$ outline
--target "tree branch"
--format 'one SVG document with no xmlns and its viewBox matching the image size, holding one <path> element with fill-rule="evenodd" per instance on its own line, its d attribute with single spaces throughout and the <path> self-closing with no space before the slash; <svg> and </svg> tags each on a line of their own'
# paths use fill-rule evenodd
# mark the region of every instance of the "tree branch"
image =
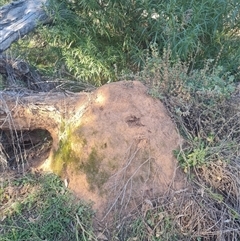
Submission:
<svg viewBox="0 0 240 241">
<path fill-rule="evenodd" d="M 50 21 L 43 7 L 46 4 L 47 0 L 20 0 L 11 3 L 0 8 L 0 54 L 8 48 L 9 48 L 12 43 L 30 32 L 40 23 L 46 23 Z"/>
</svg>

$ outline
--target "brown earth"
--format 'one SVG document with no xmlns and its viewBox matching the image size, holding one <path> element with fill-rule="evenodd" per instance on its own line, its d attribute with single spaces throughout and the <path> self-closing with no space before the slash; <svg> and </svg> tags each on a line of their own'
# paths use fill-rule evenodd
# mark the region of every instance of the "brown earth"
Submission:
<svg viewBox="0 0 240 241">
<path fill-rule="evenodd" d="M 58 151 L 52 154 L 50 158 L 39 168 L 56 172 L 61 175 L 70 189 L 79 197 L 85 200 L 93 202 L 93 207 L 97 212 L 98 217 L 103 219 L 117 211 L 120 216 L 130 212 L 143 202 L 147 202 L 167 192 L 184 188 L 184 178 L 177 166 L 177 162 L 173 155 L 173 150 L 177 149 L 182 141 L 163 104 L 158 100 L 153 98 L 147 94 L 147 88 L 141 83 L 137 81 L 123 81 L 105 85 L 93 92 L 89 93 L 88 100 L 84 108 L 82 104 L 76 109 L 75 118 L 72 118 L 70 123 L 66 123 L 60 142 Z"/>
</svg>

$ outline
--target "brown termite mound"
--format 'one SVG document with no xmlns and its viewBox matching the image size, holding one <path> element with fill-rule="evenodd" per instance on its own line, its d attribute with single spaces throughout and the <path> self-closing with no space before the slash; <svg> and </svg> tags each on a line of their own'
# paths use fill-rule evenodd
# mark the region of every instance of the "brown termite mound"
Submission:
<svg viewBox="0 0 240 241">
<path fill-rule="evenodd" d="M 48 104 L 48 111 L 42 109 L 40 113 L 38 108 L 44 108 L 37 101 L 31 102 L 32 108 L 28 107 L 28 112 L 24 112 L 24 106 L 21 110 L 21 118 L 15 114 L 15 128 L 22 129 L 24 125 L 23 116 L 27 115 L 28 129 L 47 129 L 53 139 L 53 145 L 50 156 L 45 162 L 38 165 L 38 169 L 54 172 L 61 176 L 66 182 L 69 188 L 80 198 L 93 203 L 93 207 L 97 212 L 98 217 L 104 219 L 116 212 L 120 215 L 124 215 L 137 208 L 139 204 L 147 200 L 149 201 L 172 190 L 177 190 L 183 187 L 183 177 L 177 166 L 177 162 L 173 155 L 173 151 L 179 147 L 181 139 L 163 104 L 158 100 L 153 98 L 147 94 L 147 88 L 138 81 L 123 81 L 105 85 L 90 93 L 84 93 L 61 96 L 56 94 L 55 98 L 44 96 L 44 103 Z"/>
<path fill-rule="evenodd" d="M 173 155 L 173 150 L 178 148 L 181 140 L 163 105 L 160 101 L 149 96 L 146 88 L 139 82 L 121 82 L 105 85 L 87 96 L 85 105 L 79 106 L 70 120 L 63 123 L 58 149 L 54 152 L 46 167 L 62 176 L 63 179 L 68 180 L 69 187 L 81 198 L 85 200 L 91 200 L 94 204 L 94 208 L 100 212 L 102 218 L 115 210 L 125 213 L 135 208 L 139 202 L 152 199 L 170 190 L 181 188 L 183 184 L 180 172 L 177 168 L 177 163 Z"/>
</svg>

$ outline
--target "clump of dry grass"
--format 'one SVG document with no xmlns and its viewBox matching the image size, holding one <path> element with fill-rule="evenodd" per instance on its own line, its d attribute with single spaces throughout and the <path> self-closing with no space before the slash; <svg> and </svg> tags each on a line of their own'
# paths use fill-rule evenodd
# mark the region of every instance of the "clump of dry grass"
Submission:
<svg viewBox="0 0 240 241">
<path fill-rule="evenodd" d="M 113 241 L 116 236 L 120 241 L 127 240 L 167 240 L 171 241 L 186 240 L 192 241 L 205 240 L 215 240 L 238 241 L 240 238 L 240 172 L 239 151 L 235 155 L 231 155 L 232 159 L 228 163 L 227 159 L 206 161 L 201 165 L 197 165 L 187 169 L 190 177 L 189 184 L 186 189 L 174 192 L 170 190 L 164 195 L 150 199 L 144 199 L 132 212 L 120 219 L 116 217 L 116 222 L 117 223 L 104 230 Z"/>
<path fill-rule="evenodd" d="M 233 76 L 228 73 L 224 73 L 222 68 L 217 65 L 217 61 L 211 60 L 206 61 L 204 69 L 194 70 L 194 58 L 187 62 L 182 63 L 179 59 L 176 63 L 171 61 L 171 52 L 167 49 L 161 59 L 153 48 L 152 57 L 148 59 L 146 67 L 141 76 L 149 88 L 149 93 L 163 101 L 179 131 L 186 141 L 175 153 L 180 165 L 189 176 L 192 190 L 173 197 L 163 198 L 157 207 L 163 210 L 167 217 L 171 218 L 172 232 L 177 234 L 178 239 L 171 238 L 166 240 L 240 240 L 240 235 L 240 154 L 240 118 L 240 110 L 236 103 L 238 96 Z"/>
</svg>

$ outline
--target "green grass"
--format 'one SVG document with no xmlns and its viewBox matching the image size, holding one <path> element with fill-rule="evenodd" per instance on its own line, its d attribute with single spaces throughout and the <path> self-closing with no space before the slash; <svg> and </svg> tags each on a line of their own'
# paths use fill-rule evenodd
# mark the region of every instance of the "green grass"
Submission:
<svg viewBox="0 0 240 241">
<path fill-rule="evenodd" d="M 13 1 L 11 0 L 0 0 L 0 6 L 2 6 L 11 2 Z"/>
<path fill-rule="evenodd" d="M 21 241 L 32 240 L 36 241 L 45 240 L 57 241 L 88 240 L 93 237 L 91 228 L 93 213 L 90 207 L 76 200 L 73 196 L 63 185 L 59 178 L 52 174 L 46 175 L 35 175 L 29 174 L 13 178 L 6 178 L 2 185 L 0 195 L 1 211 L 0 216 L 0 241 Z M 83 229 L 86 228 L 87 232 Z"/>
</svg>

